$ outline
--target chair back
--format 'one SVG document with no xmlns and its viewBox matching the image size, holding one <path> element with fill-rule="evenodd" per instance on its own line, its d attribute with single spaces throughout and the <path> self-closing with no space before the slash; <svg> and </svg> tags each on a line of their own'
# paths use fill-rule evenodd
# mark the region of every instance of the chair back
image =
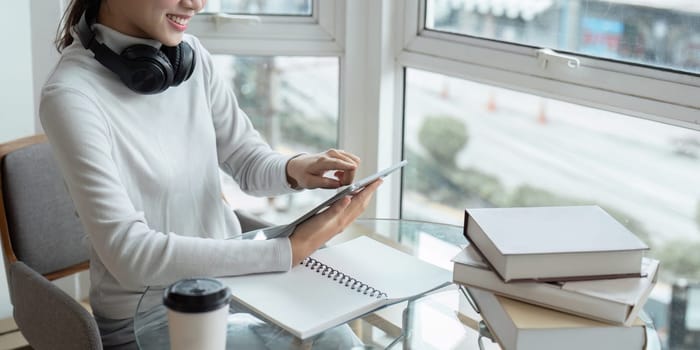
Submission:
<svg viewBox="0 0 700 350">
<path fill-rule="evenodd" d="M 87 269 L 89 256 L 82 227 L 75 213 L 74 206 L 65 186 L 61 174 L 54 161 L 51 149 L 44 135 L 38 135 L 20 139 L 0 145 L 0 234 L 14 318 L 22 334 L 33 349 L 72 350 L 103 350 L 97 322 L 84 307 L 50 281 Z"/>
<path fill-rule="evenodd" d="M 20 139 L 0 145 L 0 228 L 6 268 L 18 260 L 50 280 L 69 275 L 87 269 L 89 256 L 85 240 L 85 235 L 59 170 L 53 158 L 52 151 L 44 135 L 38 135 Z"/>
</svg>

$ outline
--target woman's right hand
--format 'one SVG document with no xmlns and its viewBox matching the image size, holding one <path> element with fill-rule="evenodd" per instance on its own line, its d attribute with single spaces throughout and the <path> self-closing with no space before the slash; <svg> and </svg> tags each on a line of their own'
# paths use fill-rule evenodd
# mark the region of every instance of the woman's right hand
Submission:
<svg viewBox="0 0 700 350">
<path fill-rule="evenodd" d="M 316 215 L 297 226 L 290 238 L 292 250 L 292 266 L 299 264 L 302 260 L 310 255 L 326 242 L 337 234 L 341 232 L 355 220 L 364 211 L 373 195 L 376 190 L 383 181 L 378 179 L 367 186 L 361 191 L 354 195 L 346 197 L 337 201 L 326 210 Z"/>
</svg>

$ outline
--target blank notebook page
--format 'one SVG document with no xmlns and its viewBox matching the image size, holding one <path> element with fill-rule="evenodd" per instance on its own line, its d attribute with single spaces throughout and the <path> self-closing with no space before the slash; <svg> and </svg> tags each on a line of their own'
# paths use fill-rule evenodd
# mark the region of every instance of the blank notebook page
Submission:
<svg viewBox="0 0 700 350">
<path fill-rule="evenodd" d="M 298 265 L 288 272 L 251 275 L 225 278 L 220 279 L 231 289 L 234 299 L 269 319 L 298 336 L 303 338 L 362 315 L 387 303 L 385 298 L 379 299 L 356 291 L 306 266 Z M 421 294 L 443 285 L 449 284 L 451 280 L 451 272 L 427 263 L 366 237 L 360 237 L 351 241 L 317 251 L 311 257 L 385 293 L 392 299 L 399 299 Z"/>
<path fill-rule="evenodd" d="M 387 294 L 389 299 L 402 299 L 421 294 L 452 280 L 451 272 L 421 260 L 415 257 L 385 245 L 370 238 L 363 236 L 338 246 L 334 249 L 321 250 L 312 255 L 314 257 L 328 265 L 338 269 L 367 284 Z"/>
</svg>

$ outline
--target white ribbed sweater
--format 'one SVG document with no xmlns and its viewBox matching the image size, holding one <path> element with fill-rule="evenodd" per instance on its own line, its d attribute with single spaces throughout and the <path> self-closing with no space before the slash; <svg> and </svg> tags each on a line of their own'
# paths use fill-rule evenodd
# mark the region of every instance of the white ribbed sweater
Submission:
<svg viewBox="0 0 700 350">
<path fill-rule="evenodd" d="M 95 313 L 103 318 L 120 319 L 133 317 L 140 294 L 146 286 L 164 286 L 182 278 L 193 276 L 216 276 L 288 270 L 291 264 L 291 247 L 288 239 L 261 241 L 222 240 L 240 232 L 240 224 L 231 210 L 222 200 L 218 169 L 222 168 L 236 180 L 244 191 L 257 195 L 273 195 L 292 191 L 286 181 L 285 167 L 288 158 L 272 151 L 253 128 L 247 116 L 239 109 L 232 91 L 216 74 L 209 54 L 195 37 L 185 35 L 184 39 L 195 49 L 197 62 L 194 73 L 186 82 L 155 95 L 138 95 L 124 86 L 115 74 L 103 67 L 77 40 L 63 52 L 61 59 L 42 91 L 40 118 L 90 243 L 91 257 L 90 275 L 91 285 L 90 300 Z M 118 53 L 129 45 L 140 43 L 158 47 L 158 42 L 128 36 L 96 23 L 97 38 Z"/>
</svg>

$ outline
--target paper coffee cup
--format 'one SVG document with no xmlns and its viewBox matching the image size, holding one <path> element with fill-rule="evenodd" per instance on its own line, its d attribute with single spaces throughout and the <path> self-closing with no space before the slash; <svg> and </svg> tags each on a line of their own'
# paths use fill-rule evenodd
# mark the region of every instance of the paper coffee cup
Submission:
<svg viewBox="0 0 700 350">
<path fill-rule="evenodd" d="M 226 348 L 227 326 L 227 319 L 229 312 L 229 303 L 231 296 L 230 290 L 220 282 L 214 279 L 206 278 L 194 278 L 181 280 L 173 284 L 164 291 L 163 302 L 168 310 L 167 314 L 168 320 L 171 350 L 222 350 Z"/>
</svg>

